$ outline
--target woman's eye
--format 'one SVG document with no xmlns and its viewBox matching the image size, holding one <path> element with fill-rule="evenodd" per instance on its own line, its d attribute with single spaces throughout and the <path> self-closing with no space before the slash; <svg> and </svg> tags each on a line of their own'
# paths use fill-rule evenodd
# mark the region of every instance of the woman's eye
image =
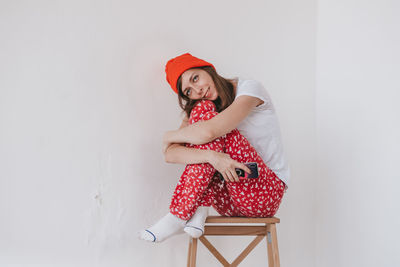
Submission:
<svg viewBox="0 0 400 267">
<path fill-rule="evenodd" d="M 191 89 L 189 89 L 186 91 L 186 95 L 189 96 L 190 94 Z"/>
<path fill-rule="evenodd" d="M 197 82 L 198 75 L 195 75 L 193 79 L 194 82 L 196 80 Z"/>
</svg>

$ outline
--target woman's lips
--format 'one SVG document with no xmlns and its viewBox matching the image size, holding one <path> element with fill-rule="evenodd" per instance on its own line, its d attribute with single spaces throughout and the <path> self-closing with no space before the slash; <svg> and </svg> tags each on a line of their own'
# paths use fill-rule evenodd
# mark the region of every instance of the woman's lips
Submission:
<svg viewBox="0 0 400 267">
<path fill-rule="evenodd" d="M 210 88 L 208 88 L 204 96 L 204 98 L 208 98 L 209 96 L 209 94 Z"/>
</svg>

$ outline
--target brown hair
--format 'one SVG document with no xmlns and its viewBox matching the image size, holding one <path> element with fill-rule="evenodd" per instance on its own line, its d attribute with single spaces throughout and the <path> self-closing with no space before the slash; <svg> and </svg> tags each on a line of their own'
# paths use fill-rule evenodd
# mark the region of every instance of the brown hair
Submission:
<svg viewBox="0 0 400 267">
<path fill-rule="evenodd" d="M 233 103 L 235 97 L 234 92 L 234 87 L 232 83 L 233 79 L 227 79 L 219 75 L 213 67 L 209 66 L 204 66 L 202 67 L 196 67 L 192 69 L 201 69 L 207 72 L 212 78 L 217 90 L 218 95 L 217 99 L 213 101 L 216 106 L 217 112 L 221 112 Z M 178 96 L 179 104 L 188 117 L 190 117 L 190 113 L 192 109 L 196 103 L 200 99 L 192 100 L 182 92 L 182 88 L 181 75 L 177 82 Z"/>
</svg>

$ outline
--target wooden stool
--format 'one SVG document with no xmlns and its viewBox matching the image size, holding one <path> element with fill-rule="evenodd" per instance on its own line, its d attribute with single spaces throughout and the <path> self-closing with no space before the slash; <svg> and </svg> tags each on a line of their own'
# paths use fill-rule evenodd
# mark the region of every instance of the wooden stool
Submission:
<svg viewBox="0 0 400 267">
<path fill-rule="evenodd" d="M 211 216 L 207 216 L 204 234 L 199 239 L 218 260 L 225 266 L 238 266 L 243 260 L 257 245 L 265 236 L 267 241 L 268 257 L 268 267 L 279 267 L 280 265 L 277 237 L 276 226 L 275 224 L 280 222 L 280 219 L 275 217 L 267 218 L 257 218 L 235 217 Z M 250 235 L 256 237 L 231 264 L 226 260 L 210 242 L 206 239 L 205 235 L 218 236 L 246 236 Z M 189 243 L 187 267 L 196 267 L 197 239 L 195 238 L 190 238 Z M 239 226 L 219 225 L 211 225 L 214 223 L 228 224 L 233 223 L 237 224 L 241 223 L 252 224 L 264 224 L 262 225 Z"/>
</svg>

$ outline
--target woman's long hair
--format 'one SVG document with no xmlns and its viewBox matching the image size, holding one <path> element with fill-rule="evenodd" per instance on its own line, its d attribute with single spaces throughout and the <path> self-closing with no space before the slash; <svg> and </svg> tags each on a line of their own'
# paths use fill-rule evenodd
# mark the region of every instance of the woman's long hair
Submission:
<svg viewBox="0 0 400 267">
<path fill-rule="evenodd" d="M 205 66 L 201 67 L 196 67 L 192 69 L 202 69 L 208 73 L 212 78 L 217 90 L 218 95 L 217 99 L 213 101 L 216 106 L 217 112 L 220 112 L 227 108 L 230 104 L 231 105 L 235 98 L 234 91 L 234 87 L 232 83 L 233 79 L 226 79 L 222 76 L 218 75 L 214 68 L 210 66 Z M 182 93 L 182 87 L 181 76 L 180 76 L 177 82 L 178 96 L 179 104 L 180 106 L 186 114 L 189 119 L 190 113 L 196 103 L 200 99 L 194 100 L 191 99 Z"/>
</svg>

